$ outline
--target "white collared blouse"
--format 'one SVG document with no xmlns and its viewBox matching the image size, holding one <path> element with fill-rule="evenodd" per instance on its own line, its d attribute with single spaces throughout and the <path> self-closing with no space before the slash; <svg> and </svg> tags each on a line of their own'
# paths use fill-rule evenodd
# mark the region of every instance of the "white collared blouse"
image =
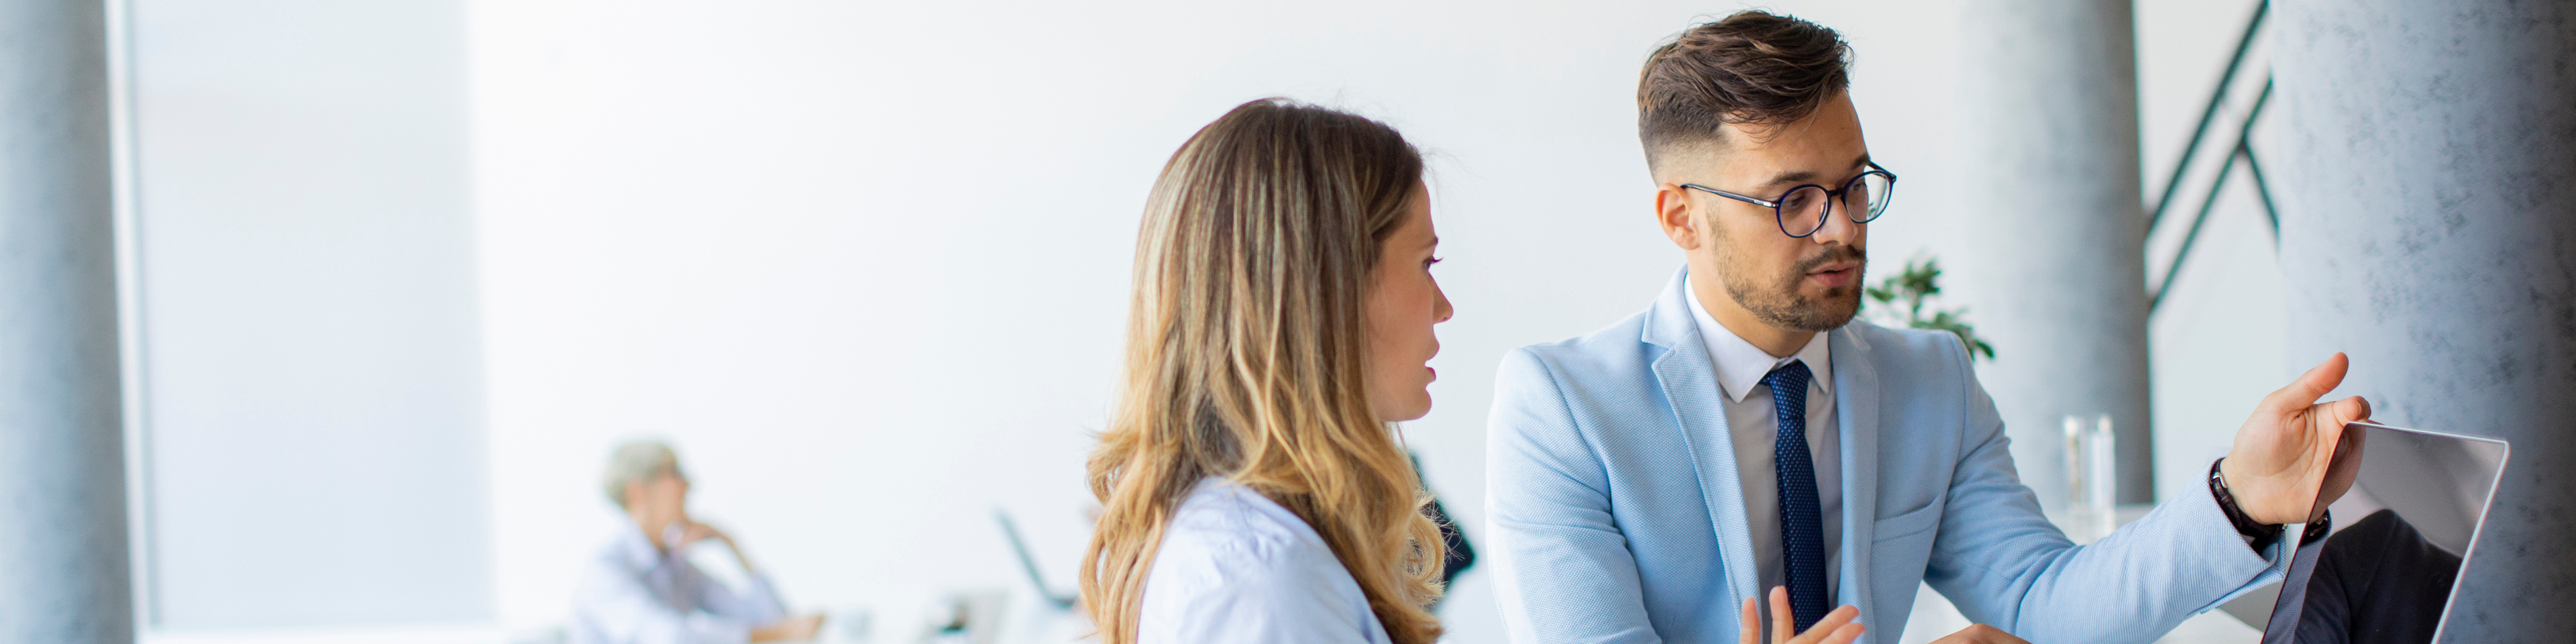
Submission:
<svg viewBox="0 0 2576 644">
<path fill-rule="evenodd" d="M 1357 583 L 1313 528 L 1292 512 L 1252 490 L 1218 477 L 1203 479 L 1175 513 L 1148 573 L 1139 619 L 1139 644 L 1187 644 L 1221 642 L 1237 644 L 1387 643 L 1389 639 Z"/>
</svg>

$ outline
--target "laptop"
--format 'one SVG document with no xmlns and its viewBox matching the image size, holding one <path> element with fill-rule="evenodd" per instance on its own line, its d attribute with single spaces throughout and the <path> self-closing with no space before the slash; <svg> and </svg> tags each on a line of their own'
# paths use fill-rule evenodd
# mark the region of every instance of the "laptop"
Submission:
<svg viewBox="0 0 2576 644">
<path fill-rule="evenodd" d="M 2325 495 L 2331 495 L 2338 479 L 2350 475 L 2350 488 L 2328 505 L 2328 519 L 2311 528 L 2286 528 L 2285 538 L 2300 539 L 2264 630 L 2263 644 L 2423 644 L 2439 640 L 2463 568 L 2470 557 L 2510 450 L 2504 441 L 2365 423 L 2347 424 L 2344 442 L 2335 455 Z"/>
</svg>

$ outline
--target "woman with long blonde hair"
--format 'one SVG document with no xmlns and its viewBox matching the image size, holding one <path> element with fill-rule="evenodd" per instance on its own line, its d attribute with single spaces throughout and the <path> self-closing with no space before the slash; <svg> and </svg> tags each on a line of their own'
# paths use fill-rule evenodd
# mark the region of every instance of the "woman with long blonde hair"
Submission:
<svg viewBox="0 0 2576 644">
<path fill-rule="evenodd" d="M 1089 464 L 1090 485 L 1105 507 L 1082 566 L 1081 597 L 1105 644 L 1208 642 L 1362 642 L 1430 644 L 1441 630 L 1426 606 L 1438 597 L 1442 540 L 1423 510 L 1427 498 L 1392 425 L 1428 413 L 1435 324 L 1450 317 L 1451 307 L 1428 272 L 1436 246 L 1419 152 L 1385 124 L 1331 110 L 1269 98 L 1241 105 L 1199 131 L 1170 159 L 1151 192 L 1138 240 L 1124 380 L 1114 418 Z"/>
</svg>

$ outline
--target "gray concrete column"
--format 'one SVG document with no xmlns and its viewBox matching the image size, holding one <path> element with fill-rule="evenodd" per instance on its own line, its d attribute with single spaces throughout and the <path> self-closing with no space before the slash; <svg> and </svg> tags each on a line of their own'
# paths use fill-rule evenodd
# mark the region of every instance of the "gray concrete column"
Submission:
<svg viewBox="0 0 2576 644">
<path fill-rule="evenodd" d="M 2496 3 L 2482 0 L 2282 0 L 2273 27 L 2280 130 L 2273 170 L 2284 177 L 2281 256 L 2289 299 L 2288 368 L 2299 368 L 2339 349 L 2353 356 L 2345 391 L 2370 398 L 2377 418 L 2393 424 L 2511 440 L 2511 460 L 2454 602 L 2445 642 L 2564 642 L 2576 628 L 2576 421 L 2576 1 Z"/>
<path fill-rule="evenodd" d="M 0 642 L 130 643 L 134 637 L 120 413 L 116 303 L 113 261 L 108 73 L 103 3 L 95 0 L 28 0 L 0 3 L 0 139 Z"/>
<path fill-rule="evenodd" d="M 2064 504 L 2062 417 L 2110 413 L 2115 422 L 2121 503 L 2153 500 L 2147 337 L 2136 74 L 2132 6 L 2127 0 L 1970 0 L 1964 8 L 1961 57 L 1963 77 L 1958 108 L 1962 114 L 1967 205 L 1953 236 L 1967 252 L 1943 257 L 1980 333 L 1993 343 L 1998 356 L 1977 370 L 2006 422 L 2019 470 L 2052 510 Z"/>
</svg>

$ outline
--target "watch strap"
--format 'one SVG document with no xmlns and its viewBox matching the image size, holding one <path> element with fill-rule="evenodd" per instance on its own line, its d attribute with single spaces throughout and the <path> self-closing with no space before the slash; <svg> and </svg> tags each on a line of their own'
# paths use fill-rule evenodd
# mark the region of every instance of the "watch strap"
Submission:
<svg viewBox="0 0 2576 644">
<path fill-rule="evenodd" d="M 2248 545 L 2259 553 L 2281 537 L 2283 530 L 2281 525 L 2261 523 L 2253 519 L 2242 511 L 2225 482 L 2221 468 L 2224 458 L 2213 461 L 2208 478 L 2210 491 L 2220 509 L 2240 535 L 2248 539 Z"/>
</svg>

